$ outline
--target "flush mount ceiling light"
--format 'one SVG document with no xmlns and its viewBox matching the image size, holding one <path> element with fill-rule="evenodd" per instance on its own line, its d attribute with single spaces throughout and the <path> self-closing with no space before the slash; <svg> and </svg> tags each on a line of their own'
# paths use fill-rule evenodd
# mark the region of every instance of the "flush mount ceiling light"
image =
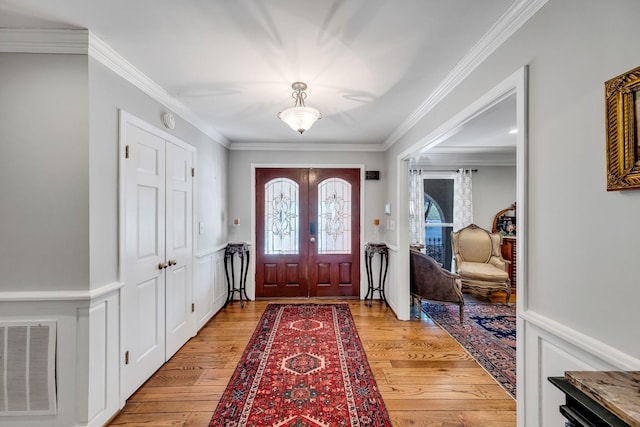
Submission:
<svg viewBox="0 0 640 427">
<path fill-rule="evenodd" d="M 322 118 L 322 114 L 314 108 L 304 106 L 307 95 L 304 91 L 307 89 L 306 83 L 300 82 L 296 82 L 291 85 L 293 90 L 292 96 L 295 101 L 294 107 L 290 108 L 278 113 L 278 117 L 293 129 L 301 134 L 307 130 L 318 120 Z"/>
</svg>

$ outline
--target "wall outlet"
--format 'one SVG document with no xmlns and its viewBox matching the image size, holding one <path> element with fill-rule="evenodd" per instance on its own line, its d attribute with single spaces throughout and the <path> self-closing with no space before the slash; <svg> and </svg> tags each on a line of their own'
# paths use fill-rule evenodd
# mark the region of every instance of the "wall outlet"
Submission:
<svg viewBox="0 0 640 427">
<path fill-rule="evenodd" d="M 199 224 L 199 234 L 202 235 L 205 233 L 205 224 L 202 222 L 197 223 Z"/>
</svg>

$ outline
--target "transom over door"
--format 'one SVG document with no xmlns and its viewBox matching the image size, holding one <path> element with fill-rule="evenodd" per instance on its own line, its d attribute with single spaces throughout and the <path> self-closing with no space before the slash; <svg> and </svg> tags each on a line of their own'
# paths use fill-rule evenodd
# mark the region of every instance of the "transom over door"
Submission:
<svg viewBox="0 0 640 427">
<path fill-rule="evenodd" d="M 360 185 L 360 169 L 286 169 L 256 169 L 256 297 L 358 297 L 360 288 L 359 247 L 360 211 L 359 207 Z"/>
</svg>

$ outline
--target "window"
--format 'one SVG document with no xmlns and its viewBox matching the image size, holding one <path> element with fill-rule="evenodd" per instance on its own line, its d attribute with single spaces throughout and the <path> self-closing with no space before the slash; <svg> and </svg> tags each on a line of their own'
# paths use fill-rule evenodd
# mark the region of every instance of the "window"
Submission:
<svg viewBox="0 0 640 427">
<path fill-rule="evenodd" d="M 425 231 L 425 250 L 427 254 L 443 265 L 445 269 L 450 270 L 452 258 L 451 235 L 453 228 L 453 199 L 454 183 L 453 179 L 440 179 L 426 178 L 424 181 L 424 209 Z"/>
</svg>

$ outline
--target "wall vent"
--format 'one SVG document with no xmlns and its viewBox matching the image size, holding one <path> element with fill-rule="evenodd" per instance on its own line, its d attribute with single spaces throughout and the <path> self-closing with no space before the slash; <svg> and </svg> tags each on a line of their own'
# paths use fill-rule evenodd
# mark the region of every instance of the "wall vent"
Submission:
<svg viewBox="0 0 640 427">
<path fill-rule="evenodd" d="M 56 337 L 56 321 L 35 321 L 33 322 L 0 322 L 0 416 L 39 415 L 56 414 L 55 359 Z"/>
</svg>

